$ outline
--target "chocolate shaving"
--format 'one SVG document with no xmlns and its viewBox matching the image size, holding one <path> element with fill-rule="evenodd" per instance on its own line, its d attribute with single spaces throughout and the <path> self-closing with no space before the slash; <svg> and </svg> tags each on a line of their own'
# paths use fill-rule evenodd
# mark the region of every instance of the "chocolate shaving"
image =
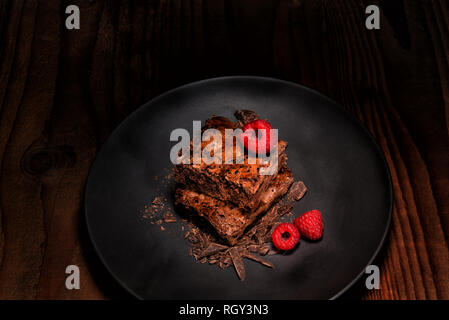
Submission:
<svg viewBox="0 0 449 320">
<path fill-rule="evenodd" d="M 272 231 L 269 232 L 265 235 L 263 239 L 265 243 L 268 243 L 272 241 Z"/>
<path fill-rule="evenodd" d="M 306 186 L 305 185 L 302 181 L 295 181 L 291 186 L 287 194 L 286 198 L 290 201 L 298 201 L 303 197 L 307 190 Z"/>
<path fill-rule="evenodd" d="M 189 240 L 192 244 L 196 244 L 200 242 L 199 241 L 197 237 L 195 236 L 191 236 L 190 238 L 189 236 Z"/>
<path fill-rule="evenodd" d="M 257 256 L 250 253 L 245 253 L 243 256 L 247 258 L 260 263 L 265 266 L 272 268 L 274 268 L 274 264 L 269 261 L 263 259 Z"/>
<path fill-rule="evenodd" d="M 232 260 L 230 256 L 227 255 L 223 257 L 223 263 L 228 266 L 231 264 Z"/>
<path fill-rule="evenodd" d="M 164 215 L 164 222 L 167 223 L 173 223 L 177 221 L 176 217 L 170 212 L 166 212 Z"/>
<path fill-rule="evenodd" d="M 278 218 L 283 216 L 284 215 L 288 213 L 293 209 L 293 205 L 289 203 L 290 204 L 281 205 L 278 210 L 277 215 L 278 213 Z"/>
<path fill-rule="evenodd" d="M 252 244 L 250 245 L 249 245 L 247 249 L 248 249 L 248 251 L 255 253 L 257 253 L 258 252 L 260 247 L 258 245 Z"/>
<path fill-rule="evenodd" d="M 263 218 L 261 224 L 262 225 L 266 226 L 271 232 L 273 226 L 275 226 L 279 223 L 279 219 L 285 215 L 289 213 L 290 213 L 293 208 L 293 205 L 289 203 L 290 204 L 281 205 L 277 205 L 264 217 Z"/>
<path fill-rule="evenodd" d="M 269 246 L 265 245 L 261 247 L 260 248 L 258 251 L 259 255 L 265 256 L 263 255 L 265 255 L 269 252 L 270 248 Z"/>
<path fill-rule="evenodd" d="M 277 204 L 273 206 L 261 220 L 259 225 L 269 225 L 271 224 L 279 218 L 279 217 L 278 213 L 281 206 L 280 204 Z"/>
<path fill-rule="evenodd" d="M 209 244 L 209 240 L 206 234 L 201 232 L 197 234 L 199 235 L 198 236 L 201 243 L 202 248 L 207 248 Z"/>
<path fill-rule="evenodd" d="M 162 204 L 163 200 L 163 198 L 159 196 L 157 198 L 156 196 L 152 202 L 152 204 L 157 205 L 158 205 Z"/>
<path fill-rule="evenodd" d="M 239 278 L 243 281 L 245 278 L 245 270 L 241 256 L 236 247 L 232 247 L 229 251 L 229 254 L 231 258 L 234 265 L 234 267 Z"/>
<path fill-rule="evenodd" d="M 225 250 L 229 248 L 228 246 L 222 245 L 217 243 L 211 242 L 203 251 L 200 255 L 200 258 L 205 257 L 207 257 L 215 254 Z"/>
</svg>

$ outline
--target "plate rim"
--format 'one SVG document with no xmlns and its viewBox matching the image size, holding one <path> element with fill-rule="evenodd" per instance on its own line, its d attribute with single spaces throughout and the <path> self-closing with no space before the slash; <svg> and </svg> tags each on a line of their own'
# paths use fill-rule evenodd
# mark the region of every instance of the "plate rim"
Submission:
<svg viewBox="0 0 449 320">
<path fill-rule="evenodd" d="M 87 197 L 91 175 L 94 165 L 104 146 L 111 137 L 118 132 L 125 122 L 126 122 L 148 106 L 155 103 L 159 100 L 179 90 L 205 83 L 229 80 L 236 80 L 265 81 L 276 82 L 303 90 L 323 98 L 337 107 L 354 123 L 366 134 L 371 142 L 375 147 L 377 153 L 382 160 L 387 175 L 389 203 L 388 215 L 385 229 L 376 249 L 367 263 L 353 280 L 349 282 L 339 291 L 327 300 L 334 300 L 338 298 L 351 288 L 362 276 L 367 268 L 375 259 L 384 246 L 390 230 L 394 200 L 393 184 L 390 169 L 385 156 L 380 146 L 365 126 L 351 113 L 339 103 L 333 100 L 321 92 L 291 81 L 271 77 L 247 75 L 233 75 L 231 76 L 225 76 L 208 78 L 187 83 L 176 87 L 162 93 L 147 101 L 138 107 L 125 117 L 110 133 L 105 139 L 93 158 L 89 168 L 83 195 L 84 218 L 90 241 L 98 258 L 115 281 L 130 294 L 134 297 L 140 300 L 146 300 L 131 289 L 114 273 L 104 259 L 93 237 L 91 226 L 89 224 L 87 201 Z"/>
</svg>

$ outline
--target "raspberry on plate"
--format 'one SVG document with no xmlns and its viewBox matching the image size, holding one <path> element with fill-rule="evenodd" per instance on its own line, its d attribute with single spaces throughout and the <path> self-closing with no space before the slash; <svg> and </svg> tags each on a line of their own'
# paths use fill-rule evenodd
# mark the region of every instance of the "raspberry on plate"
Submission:
<svg viewBox="0 0 449 320">
<path fill-rule="evenodd" d="M 272 234 L 272 240 L 275 247 L 279 249 L 284 251 L 293 249 L 298 243 L 300 239 L 300 233 L 294 225 L 290 223 L 280 223 L 274 230 Z"/>
<path fill-rule="evenodd" d="M 321 238 L 323 234 L 323 224 L 321 212 L 318 210 L 312 210 L 305 213 L 299 217 L 295 219 L 294 224 L 302 235 L 307 238 L 311 240 L 317 240 Z"/>
</svg>

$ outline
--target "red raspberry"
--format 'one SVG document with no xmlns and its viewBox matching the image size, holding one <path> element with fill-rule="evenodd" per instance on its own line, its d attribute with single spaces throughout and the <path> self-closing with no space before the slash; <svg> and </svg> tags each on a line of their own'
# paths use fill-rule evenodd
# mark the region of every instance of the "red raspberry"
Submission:
<svg viewBox="0 0 449 320">
<path fill-rule="evenodd" d="M 298 243 L 300 239 L 300 233 L 294 225 L 290 223 L 280 223 L 274 230 L 272 234 L 272 239 L 274 246 L 280 250 L 290 250 L 294 248 Z"/>
<path fill-rule="evenodd" d="M 245 148 L 257 154 L 260 146 L 261 151 L 264 145 L 266 153 L 269 153 L 272 148 L 273 148 L 276 141 L 271 141 L 271 136 L 270 131 L 272 127 L 268 121 L 262 120 L 255 120 L 244 125 L 243 130 L 242 138 L 242 142 Z M 245 131 L 252 129 L 254 133 L 247 132 Z M 258 135 L 260 130 L 260 136 Z"/>
<path fill-rule="evenodd" d="M 321 238 L 323 234 L 323 223 L 321 213 L 319 210 L 312 210 L 305 213 L 299 217 L 295 219 L 294 224 L 298 229 L 301 234 L 305 237 L 311 240 L 317 240 Z"/>
</svg>

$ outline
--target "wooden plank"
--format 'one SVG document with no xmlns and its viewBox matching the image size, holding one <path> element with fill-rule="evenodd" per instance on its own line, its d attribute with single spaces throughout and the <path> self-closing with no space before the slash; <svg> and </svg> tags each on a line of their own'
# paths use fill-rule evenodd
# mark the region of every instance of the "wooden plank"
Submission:
<svg viewBox="0 0 449 320">
<path fill-rule="evenodd" d="M 340 103 L 364 124 L 382 147 L 392 174 L 395 197 L 391 234 L 383 253 L 375 260 L 381 269 L 381 290 L 363 291 L 363 280 L 356 292 L 345 295 L 373 299 L 449 299 L 449 7 L 445 1 L 378 0 L 328 1 L 271 0 L 261 4 L 257 1 L 154 0 L 144 1 L 79 1 L 82 17 L 80 30 L 69 31 L 64 28 L 62 10 L 69 1 L 17 1 L 0 2 L 0 284 L 0 298 L 27 298 L 98 299 L 127 296 L 108 275 L 91 248 L 82 220 L 82 193 L 90 165 L 98 148 L 119 122 L 144 102 L 158 94 L 184 83 L 215 76 L 235 74 L 251 74 L 271 76 L 297 82 L 322 92 Z M 69 264 L 78 264 L 82 273 L 82 291 L 69 291 L 64 288 L 65 268 Z M 364 9 L 369 4 L 379 4 L 382 13 L 381 30 L 369 31 L 364 26 Z"/>
</svg>

